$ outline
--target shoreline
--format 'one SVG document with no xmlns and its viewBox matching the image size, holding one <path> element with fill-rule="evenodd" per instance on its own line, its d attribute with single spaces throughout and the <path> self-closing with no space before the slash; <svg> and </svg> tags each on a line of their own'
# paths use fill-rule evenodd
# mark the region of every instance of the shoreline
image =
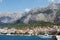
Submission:
<svg viewBox="0 0 60 40">
<path fill-rule="evenodd" d="M 0 36 L 5 36 L 16 37 L 14 36 L 19 37 L 17 36 L 24 37 L 22 36 L 27 37 L 33 37 L 44 38 L 50 38 L 48 39 L 53 38 L 55 40 L 60 40 L 60 35 L 47 35 L 49 36 L 45 35 L 13 35 L 15 34 L 8 35 L 4 34 L 0 34 Z"/>
</svg>

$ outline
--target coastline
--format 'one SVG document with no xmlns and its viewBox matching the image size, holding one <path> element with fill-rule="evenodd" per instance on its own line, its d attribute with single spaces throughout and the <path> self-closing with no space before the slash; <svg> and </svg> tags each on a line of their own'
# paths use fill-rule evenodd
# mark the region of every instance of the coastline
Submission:
<svg viewBox="0 0 60 40">
<path fill-rule="evenodd" d="M 6 36 L 11 38 L 12 37 L 34 37 L 35 38 L 36 37 L 42 39 L 51 39 L 56 40 L 60 40 L 60 35 L 47 35 L 49 36 L 45 35 L 13 35 L 15 34 L 8 35 L 4 34 L 6 35 L 3 34 L 0 34 L 0 37 L 6 37 Z"/>
</svg>

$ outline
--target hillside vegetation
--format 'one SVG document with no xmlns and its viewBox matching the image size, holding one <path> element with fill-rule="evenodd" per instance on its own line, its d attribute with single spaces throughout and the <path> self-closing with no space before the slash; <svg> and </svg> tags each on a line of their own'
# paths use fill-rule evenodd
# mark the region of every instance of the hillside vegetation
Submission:
<svg viewBox="0 0 60 40">
<path fill-rule="evenodd" d="M 34 21 L 32 22 L 31 22 L 27 24 L 26 24 L 22 22 L 15 24 L 7 24 L 9 25 L 0 26 L 2 29 L 3 27 L 14 28 L 12 27 L 19 29 L 20 28 L 21 29 L 30 28 L 41 27 L 50 27 L 54 25 L 59 25 L 59 22 L 58 24 L 56 23 L 49 22 L 41 21 Z"/>
</svg>

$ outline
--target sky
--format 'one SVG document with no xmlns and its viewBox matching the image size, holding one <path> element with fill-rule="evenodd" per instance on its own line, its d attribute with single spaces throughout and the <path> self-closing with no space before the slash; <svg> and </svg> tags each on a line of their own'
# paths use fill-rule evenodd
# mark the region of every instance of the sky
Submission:
<svg viewBox="0 0 60 40">
<path fill-rule="evenodd" d="M 47 6 L 49 3 L 55 1 L 53 0 L 0 0 L 0 12 L 10 12 L 21 11 L 26 10 L 26 11 L 32 8 L 40 7 Z M 60 0 L 56 1 L 58 0 L 54 0 L 57 2 L 60 2 Z"/>
</svg>

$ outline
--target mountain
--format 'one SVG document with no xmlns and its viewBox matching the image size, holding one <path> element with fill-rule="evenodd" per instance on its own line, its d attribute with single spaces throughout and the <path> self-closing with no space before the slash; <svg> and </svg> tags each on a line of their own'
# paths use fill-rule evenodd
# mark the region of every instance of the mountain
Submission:
<svg viewBox="0 0 60 40">
<path fill-rule="evenodd" d="M 18 12 L 20 13 L 16 12 L 13 13 L 9 12 L 2 12 L 4 13 L 0 13 L 0 24 L 1 22 L 5 24 L 8 23 L 17 23 L 15 22 L 23 16 L 22 14 L 24 13 L 22 13 Z"/>
<path fill-rule="evenodd" d="M 25 18 L 23 22 L 26 23 L 28 23 L 32 21 L 40 21 L 53 22 L 60 22 L 60 3 L 53 3 L 51 4 L 46 7 L 38 8 L 34 8 L 29 11 L 27 16 Z"/>
<path fill-rule="evenodd" d="M 49 5 L 45 7 L 44 7 L 39 8 L 41 7 L 37 8 L 30 9 L 27 13 L 26 11 L 24 12 L 13 12 L 15 13 L 10 12 L 6 12 L 0 13 L 0 25 L 2 23 L 6 24 L 6 23 L 10 24 L 8 23 L 17 23 L 21 22 L 25 23 L 29 23 L 33 21 L 39 21 L 52 22 L 60 22 L 60 3 L 53 3 L 49 4 Z"/>
</svg>

